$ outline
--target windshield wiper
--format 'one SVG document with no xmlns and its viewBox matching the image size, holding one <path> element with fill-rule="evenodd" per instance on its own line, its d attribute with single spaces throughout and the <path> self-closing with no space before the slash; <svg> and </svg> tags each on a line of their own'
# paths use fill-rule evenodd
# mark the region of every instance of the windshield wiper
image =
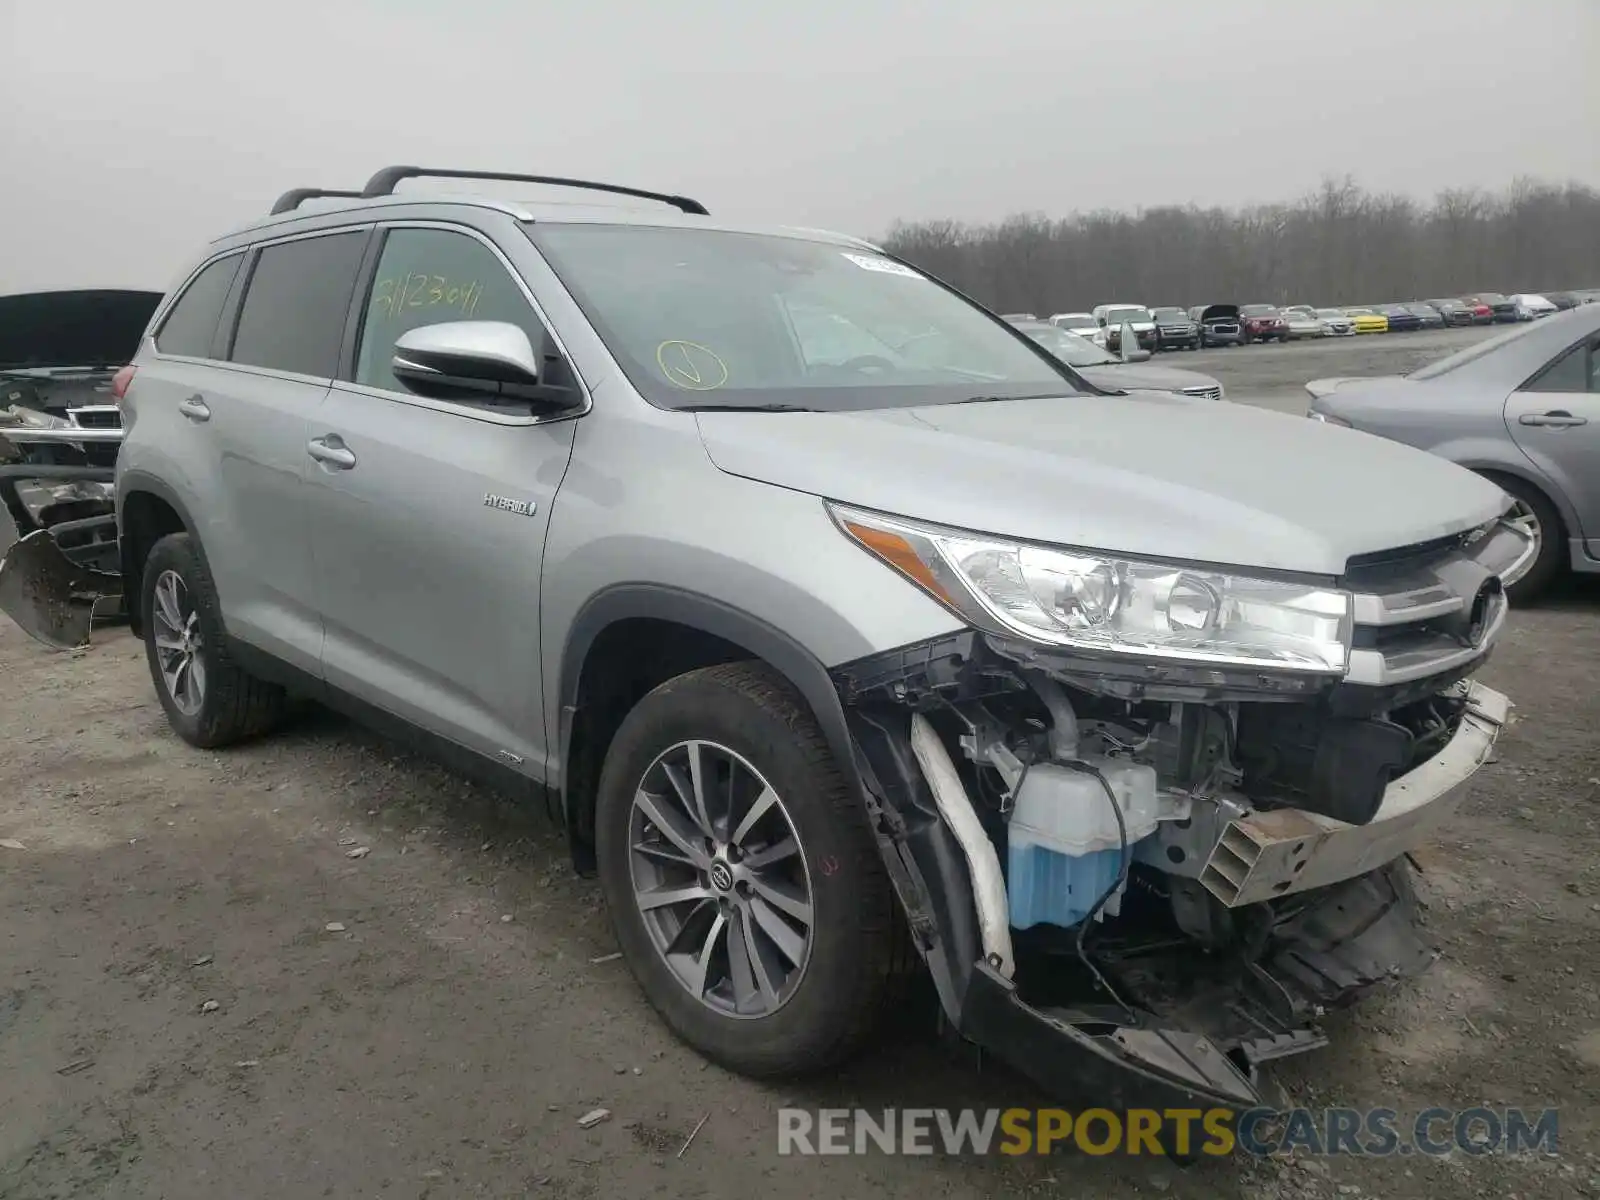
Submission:
<svg viewBox="0 0 1600 1200">
<path fill-rule="evenodd" d="M 677 411 L 694 412 L 713 411 L 736 412 L 815 412 L 820 410 L 802 406 L 778 403 L 768 404 L 702 404 L 679 406 Z"/>
</svg>

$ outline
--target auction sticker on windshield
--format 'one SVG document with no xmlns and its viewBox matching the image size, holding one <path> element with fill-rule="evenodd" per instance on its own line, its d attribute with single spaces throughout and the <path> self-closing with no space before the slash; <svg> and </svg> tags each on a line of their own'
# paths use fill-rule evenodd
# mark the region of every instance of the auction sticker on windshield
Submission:
<svg viewBox="0 0 1600 1200">
<path fill-rule="evenodd" d="M 842 255 L 864 269 L 884 273 L 895 274 L 917 279 L 925 278 L 920 273 L 909 267 L 883 258 L 846 252 Z"/>
</svg>

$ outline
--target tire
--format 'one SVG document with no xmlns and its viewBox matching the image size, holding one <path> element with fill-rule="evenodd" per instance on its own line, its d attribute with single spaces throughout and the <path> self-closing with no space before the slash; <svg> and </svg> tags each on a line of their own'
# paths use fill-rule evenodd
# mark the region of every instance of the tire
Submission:
<svg viewBox="0 0 1600 1200">
<path fill-rule="evenodd" d="M 281 718 L 287 701 L 282 688 L 249 675 L 230 660 L 213 581 L 189 533 L 161 537 L 147 557 L 142 578 L 141 611 L 145 616 L 144 637 L 147 661 L 157 694 L 174 731 L 187 743 L 205 749 L 218 748 L 267 733 Z M 179 671 L 172 650 L 158 646 L 158 638 L 169 645 L 180 635 L 192 638 L 188 666 Z M 163 663 L 173 666 L 174 684 L 163 669 Z"/>
<path fill-rule="evenodd" d="M 1559 513 L 1546 495 L 1537 487 L 1515 476 L 1486 472 L 1485 476 L 1501 487 L 1519 503 L 1525 515 L 1537 522 L 1539 534 L 1539 549 L 1532 565 L 1523 577 L 1506 590 L 1513 604 L 1527 604 L 1540 598 L 1565 571 L 1567 550 L 1565 530 Z"/>
<path fill-rule="evenodd" d="M 736 1072 L 755 1077 L 794 1075 L 827 1069 L 848 1057 L 869 1036 L 908 972 L 909 938 L 859 799 L 841 773 L 811 712 L 788 682 L 762 663 L 735 663 L 694 670 L 664 683 L 643 698 L 625 718 L 607 753 L 597 796 L 596 849 L 599 878 L 623 957 L 647 998 L 675 1034 L 704 1056 Z M 675 787 L 660 764 L 700 742 L 702 771 L 722 781 L 728 751 L 758 776 L 739 785 L 748 798 L 764 784 L 779 798 L 744 842 L 757 848 L 741 856 L 719 851 L 706 867 L 706 850 L 722 844 L 702 836 L 687 804 L 665 813 Z M 777 939 L 741 954 L 745 984 L 741 1000 L 733 946 L 751 946 L 765 927 L 753 906 L 763 900 L 742 881 L 730 888 L 726 878 L 783 842 L 784 821 L 799 851 L 783 858 L 789 901 L 803 887 L 811 918 L 799 966 L 779 953 Z M 679 975 L 707 944 L 702 931 L 719 921 L 725 934 L 698 989 Z M 692 890 L 689 898 L 645 911 L 638 892 Z M 636 794 L 675 824 L 676 838 L 645 816 Z M 724 837 L 739 809 L 730 799 L 731 815 L 721 823 L 712 811 L 712 831 Z M 692 866 L 678 847 L 695 846 L 701 859 Z M 711 810 L 734 788 L 709 791 Z M 687 788 L 688 771 L 679 766 L 676 779 Z M 760 989 L 752 964 L 764 963 Z"/>
</svg>

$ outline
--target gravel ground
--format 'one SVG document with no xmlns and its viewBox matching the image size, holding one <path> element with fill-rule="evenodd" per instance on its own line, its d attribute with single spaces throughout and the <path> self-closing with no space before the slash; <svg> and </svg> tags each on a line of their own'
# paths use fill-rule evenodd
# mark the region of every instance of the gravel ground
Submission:
<svg viewBox="0 0 1600 1200">
<path fill-rule="evenodd" d="M 1599 695 L 1600 586 L 1576 585 L 1547 606 L 1518 613 L 1486 679 L 1519 703 L 1496 760 L 1479 774 L 1456 828 L 1422 855 L 1422 889 L 1444 958 L 1426 978 L 1333 1023 L 1331 1047 L 1290 1062 L 1279 1083 L 1296 1103 L 1369 1107 L 1561 1106 L 1560 1157 L 1329 1160 L 1309 1166 L 1212 1161 L 1183 1172 L 1164 1162 L 1060 1156 L 1045 1160 L 848 1157 L 796 1163 L 776 1156 L 777 1107 L 998 1106 L 1047 1102 L 1002 1070 L 941 1049 L 920 1018 L 888 1033 L 882 1046 L 836 1078 L 762 1086 L 710 1067 L 666 1036 L 617 961 L 594 886 L 572 877 L 560 839 L 545 822 L 328 715 L 310 712 L 277 738 L 222 754 L 194 751 L 172 737 L 152 693 L 140 646 L 121 630 L 102 630 L 86 652 L 55 656 L 0 619 L 0 967 L 0 1197 L 264 1197 L 665 1196 L 1108 1197 L 1163 1191 L 1198 1197 L 1600 1197 L 1600 1026 Z M 1293 386 L 1317 375 L 1397 371 L 1477 334 L 1468 331 L 1184 354 L 1169 361 L 1218 374 L 1234 396 L 1293 410 Z M 596 1106 L 613 1116 L 590 1130 L 577 1121 Z"/>
</svg>

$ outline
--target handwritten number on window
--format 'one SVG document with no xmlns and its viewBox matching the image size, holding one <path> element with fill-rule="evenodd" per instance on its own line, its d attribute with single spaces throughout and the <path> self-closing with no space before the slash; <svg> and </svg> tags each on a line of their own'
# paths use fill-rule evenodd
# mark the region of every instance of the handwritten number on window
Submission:
<svg viewBox="0 0 1600 1200">
<path fill-rule="evenodd" d="M 453 315 L 469 318 L 473 316 L 483 291 L 481 282 L 474 280 L 453 280 L 446 276 L 421 273 L 408 273 L 399 279 L 389 278 L 379 280 L 374 290 L 372 309 L 386 317 L 397 317 L 407 310 L 441 308 Z"/>
</svg>

